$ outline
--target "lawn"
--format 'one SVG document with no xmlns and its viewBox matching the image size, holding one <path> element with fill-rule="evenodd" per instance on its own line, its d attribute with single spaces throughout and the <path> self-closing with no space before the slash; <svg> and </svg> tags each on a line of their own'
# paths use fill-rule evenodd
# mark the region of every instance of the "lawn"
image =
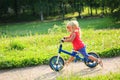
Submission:
<svg viewBox="0 0 120 80">
<path fill-rule="evenodd" d="M 65 77 L 58 77 L 57 80 L 119 80 L 120 78 L 120 73 L 114 72 L 116 73 L 112 73 L 111 71 L 111 73 L 103 75 L 99 75 L 93 76 L 89 77 L 91 76 L 85 77 L 79 76 L 73 75 L 75 76 L 72 75 L 68 77 L 63 76 Z"/>
<path fill-rule="evenodd" d="M 57 25 L 61 27 L 62 25 L 62 27 L 64 26 L 65 28 L 65 25 L 63 25 L 64 21 L 47 21 L 43 22 L 35 21 L 34 22 L 30 22 L 14 23 L 8 23 L 0 24 L 0 36 L 6 35 L 7 36 L 26 36 L 32 34 L 32 35 L 35 34 L 46 34 L 48 33 L 48 29 L 54 27 L 52 26 Z M 108 29 L 119 28 L 120 26 L 119 26 L 120 24 L 115 24 L 112 20 L 111 18 L 107 17 L 105 18 L 94 18 L 90 19 L 92 18 L 87 19 L 89 18 L 85 19 L 87 18 L 83 19 L 78 19 L 79 23 L 80 23 L 80 27 L 83 29 Z"/>
<path fill-rule="evenodd" d="M 39 22 L 35 21 L 37 22 L 30 22 L 6 24 L 1 24 L 0 27 L 0 69 L 6 68 L 10 68 L 21 67 L 37 65 L 42 64 L 48 64 L 49 59 L 53 56 L 58 54 L 57 53 L 58 43 L 60 39 L 64 36 L 68 35 L 65 28 L 65 24 L 63 24 L 67 21 L 55 21 L 43 22 Z M 96 52 L 102 57 L 111 57 L 120 55 L 120 42 L 120 33 L 119 24 L 115 24 L 110 18 L 106 17 L 104 18 L 98 18 L 80 19 L 78 20 L 80 24 L 80 26 L 82 30 L 82 39 L 87 46 L 87 50 L 88 52 L 92 51 Z M 69 51 L 72 49 L 71 44 L 67 43 L 64 43 L 63 48 Z M 66 59 L 69 57 L 63 54 L 61 55 Z"/>
</svg>

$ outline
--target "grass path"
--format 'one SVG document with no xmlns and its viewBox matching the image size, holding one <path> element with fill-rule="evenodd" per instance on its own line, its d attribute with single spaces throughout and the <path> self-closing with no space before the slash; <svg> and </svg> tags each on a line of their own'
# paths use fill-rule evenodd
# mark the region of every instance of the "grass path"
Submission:
<svg viewBox="0 0 120 80">
<path fill-rule="evenodd" d="M 91 69 L 85 66 L 84 63 L 79 62 L 75 63 L 72 63 L 68 66 L 64 67 L 64 69 L 58 73 L 59 72 L 56 72 L 52 71 L 48 65 L 44 65 L 32 67 L 20 68 L 8 70 L 0 70 L 0 80 L 56 80 L 56 77 L 63 76 L 67 76 L 69 80 L 69 77 L 72 75 L 84 76 L 82 77 L 89 76 L 93 76 L 101 74 L 103 74 L 103 75 L 108 73 L 111 72 L 116 72 L 120 70 L 120 57 L 117 57 L 113 58 L 107 58 L 103 59 L 104 66 L 103 70 L 100 66 L 98 66 L 95 68 Z"/>
</svg>

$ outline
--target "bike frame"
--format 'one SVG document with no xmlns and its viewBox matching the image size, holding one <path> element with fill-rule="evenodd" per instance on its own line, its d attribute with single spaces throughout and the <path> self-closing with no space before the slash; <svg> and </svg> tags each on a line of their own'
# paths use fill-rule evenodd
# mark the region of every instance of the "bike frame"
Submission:
<svg viewBox="0 0 120 80">
<path fill-rule="evenodd" d="M 58 55 L 56 63 L 57 65 L 60 55 L 61 52 L 67 54 L 71 56 L 73 56 L 72 53 L 62 49 L 62 41 L 59 46 L 58 53 Z M 76 58 L 80 60 L 85 61 L 85 59 L 80 57 L 79 55 L 75 55 Z M 75 63 L 77 61 L 76 59 Z M 77 54 L 78 54 L 78 53 L 77 52 Z"/>
</svg>

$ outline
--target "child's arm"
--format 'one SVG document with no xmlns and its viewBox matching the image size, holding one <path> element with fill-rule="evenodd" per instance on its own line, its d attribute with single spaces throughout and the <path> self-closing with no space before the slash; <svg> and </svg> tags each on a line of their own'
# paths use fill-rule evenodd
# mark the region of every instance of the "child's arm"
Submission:
<svg viewBox="0 0 120 80">
<path fill-rule="evenodd" d="M 65 36 L 64 39 L 67 39 L 71 37 Z"/>
<path fill-rule="evenodd" d="M 75 33 L 72 33 L 71 37 L 68 37 L 64 39 L 64 42 L 71 42 L 75 39 L 76 35 Z"/>
</svg>

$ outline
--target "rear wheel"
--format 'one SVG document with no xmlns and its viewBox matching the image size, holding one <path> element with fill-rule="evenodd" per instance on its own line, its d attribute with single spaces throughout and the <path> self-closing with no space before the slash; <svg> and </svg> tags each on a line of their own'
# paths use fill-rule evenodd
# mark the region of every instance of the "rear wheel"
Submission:
<svg viewBox="0 0 120 80">
<path fill-rule="evenodd" d="M 95 61 L 93 61 L 89 59 L 84 61 L 85 65 L 91 68 L 93 68 L 97 66 L 99 64 Z M 88 54 L 97 58 L 101 58 L 96 54 L 97 53 L 92 52 L 88 53 Z"/>
<path fill-rule="evenodd" d="M 58 63 L 56 63 L 58 56 L 54 56 L 50 59 L 49 64 L 50 68 L 55 71 L 59 71 L 63 69 L 64 65 L 64 59 L 63 61 L 62 57 L 59 57 Z"/>
</svg>

